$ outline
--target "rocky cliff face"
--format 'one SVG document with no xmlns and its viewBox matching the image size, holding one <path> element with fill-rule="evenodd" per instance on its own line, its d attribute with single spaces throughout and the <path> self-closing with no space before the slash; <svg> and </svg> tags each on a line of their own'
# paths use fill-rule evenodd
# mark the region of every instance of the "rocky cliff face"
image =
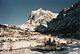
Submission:
<svg viewBox="0 0 80 54">
<path fill-rule="evenodd" d="M 50 30 L 52 34 L 59 35 L 57 36 L 65 37 L 78 38 L 80 39 L 80 2 L 77 3 L 73 5 L 69 8 L 66 8 L 62 10 L 59 14 L 56 19 L 54 19 L 49 22 L 48 23 L 48 30 Z"/>
<path fill-rule="evenodd" d="M 53 18 L 56 18 L 58 14 L 57 13 L 52 13 L 51 11 L 48 11 L 48 10 L 43 10 L 42 8 L 39 9 L 38 10 L 35 10 L 31 12 L 30 16 L 29 17 L 28 21 L 27 21 L 26 28 L 28 28 L 29 30 L 34 31 L 37 30 L 37 31 L 44 31 L 47 26 L 47 22 L 50 22 Z M 36 27 L 40 26 L 39 29 L 35 29 Z M 40 25 L 41 25 L 41 26 Z M 45 27 L 45 28 L 44 28 Z"/>
</svg>

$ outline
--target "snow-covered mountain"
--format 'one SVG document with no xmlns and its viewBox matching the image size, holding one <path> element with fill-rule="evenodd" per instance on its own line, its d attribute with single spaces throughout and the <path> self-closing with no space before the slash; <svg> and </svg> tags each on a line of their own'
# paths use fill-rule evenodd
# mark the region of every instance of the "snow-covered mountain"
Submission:
<svg viewBox="0 0 80 54">
<path fill-rule="evenodd" d="M 44 10 L 42 8 L 32 11 L 28 19 L 27 23 L 20 26 L 22 29 L 28 28 L 29 30 L 34 31 L 35 31 L 35 29 L 36 27 L 41 25 L 45 27 L 47 27 L 47 22 L 50 22 L 52 19 L 57 17 L 58 13 L 51 13 L 53 12 L 46 10 Z M 43 31 L 44 29 L 41 28 L 41 29 L 39 29 L 40 31 L 42 29 Z"/>
<path fill-rule="evenodd" d="M 20 28 L 25 30 L 27 27 L 27 23 L 22 24 L 17 26 L 20 27 Z"/>
</svg>

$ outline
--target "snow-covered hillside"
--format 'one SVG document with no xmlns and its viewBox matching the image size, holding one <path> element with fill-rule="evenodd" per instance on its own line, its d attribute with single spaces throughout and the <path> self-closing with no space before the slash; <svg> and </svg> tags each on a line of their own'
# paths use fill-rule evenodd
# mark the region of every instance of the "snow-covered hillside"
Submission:
<svg viewBox="0 0 80 54">
<path fill-rule="evenodd" d="M 28 28 L 29 30 L 34 31 L 35 31 L 35 29 L 36 27 L 41 25 L 45 27 L 47 27 L 47 22 L 50 22 L 52 19 L 57 17 L 58 13 L 52 13 L 51 11 L 45 10 L 41 8 L 40 9 L 34 10 L 32 11 L 28 19 L 27 24 L 24 24 L 20 26 L 22 29 Z M 43 30 L 44 30 L 44 29 L 43 28 Z"/>
</svg>

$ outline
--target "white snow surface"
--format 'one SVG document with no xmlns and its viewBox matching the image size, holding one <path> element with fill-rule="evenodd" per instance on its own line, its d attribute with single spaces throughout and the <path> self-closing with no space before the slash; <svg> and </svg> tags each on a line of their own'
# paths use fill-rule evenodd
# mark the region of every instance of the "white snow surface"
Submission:
<svg viewBox="0 0 80 54">
<path fill-rule="evenodd" d="M 52 19 L 57 17 L 58 13 L 54 13 L 48 10 L 45 10 L 41 8 L 40 9 L 34 10 L 32 11 L 30 16 L 29 17 L 29 21 L 28 19 L 27 23 L 20 25 L 18 26 L 22 29 L 29 28 L 29 30 L 34 31 L 37 26 L 42 25 L 46 27 L 47 27 L 47 22 L 50 22 Z"/>
</svg>

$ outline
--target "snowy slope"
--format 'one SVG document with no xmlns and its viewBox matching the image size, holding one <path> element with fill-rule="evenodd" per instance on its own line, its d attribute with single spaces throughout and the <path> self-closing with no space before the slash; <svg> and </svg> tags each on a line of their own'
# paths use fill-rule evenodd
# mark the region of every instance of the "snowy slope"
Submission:
<svg viewBox="0 0 80 54">
<path fill-rule="evenodd" d="M 45 27 L 47 27 L 47 22 L 50 22 L 52 19 L 57 17 L 58 13 L 52 13 L 52 12 L 47 10 L 43 10 L 41 7 L 40 9 L 34 10 L 32 11 L 28 19 L 27 24 L 25 24 L 21 25 L 22 30 L 23 29 L 28 28 L 30 29 L 28 30 L 35 31 L 35 29 L 36 27 L 41 25 Z M 43 28 L 43 30 L 44 30 L 44 29 Z"/>
</svg>

